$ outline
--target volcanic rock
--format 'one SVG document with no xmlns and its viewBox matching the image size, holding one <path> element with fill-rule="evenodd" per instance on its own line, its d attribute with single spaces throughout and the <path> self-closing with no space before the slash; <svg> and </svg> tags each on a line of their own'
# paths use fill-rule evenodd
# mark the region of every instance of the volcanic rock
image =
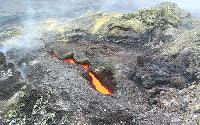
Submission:
<svg viewBox="0 0 200 125">
<path fill-rule="evenodd" d="M 2 52 L 0 52 L 0 66 L 1 68 L 0 69 L 3 69 L 5 67 L 6 63 L 6 58 Z"/>
<path fill-rule="evenodd" d="M 1 68 L 2 66 L 0 73 L 1 71 L 0 86 L 0 100 L 4 100 L 8 99 L 16 93 L 24 84 L 21 80 L 21 73 L 15 69 L 15 68 L 14 64 L 10 63 L 6 64 L 6 62 L 5 57 L 3 53 L 1 53 L 1 65 L 2 63 Z"/>
<path fill-rule="evenodd" d="M 4 100 L 8 100 L 0 118 L 7 124 L 18 124 L 22 125 L 31 124 L 89 124 L 93 125 L 104 124 L 115 124 L 119 125 L 124 124 L 130 125 L 135 124 L 143 124 L 166 125 L 170 124 L 181 125 L 199 124 L 200 114 L 199 116 L 200 91 L 199 80 L 200 68 L 199 55 L 200 51 L 199 40 L 200 40 L 199 29 L 200 25 L 199 21 L 189 16 L 187 12 L 179 8 L 176 4 L 170 3 L 163 3 L 159 5 L 151 8 L 139 10 L 138 12 L 125 14 L 121 13 L 99 13 L 89 14 L 68 23 L 62 37 L 54 35 L 60 38 L 58 42 L 56 37 L 47 39 L 45 48 L 41 49 L 31 62 L 27 62 L 25 75 L 29 84 L 18 90 L 20 75 L 13 64 L 8 64 L 1 70 L 4 74 L 8 74 L 2 82 L 2 95 L 4 95 Z M 91 69 L 104 85 L 109 85 L 114 91 L 111 96 L 104 95 L 96 90 L 88 79 L 82 74 L 88 74 L 80 64 L 71 64 L 52 56 L 52 52 L 63 58 L 69 57 L 73 57 L 79 62 L 89 60 Z M 3 55 L 1 57 L 3 65 L 5 63 Z M 10 74 L 16 77 L 11 79 Z M 49 39 L 52 43 L 48 43 Z"/>
</svg>

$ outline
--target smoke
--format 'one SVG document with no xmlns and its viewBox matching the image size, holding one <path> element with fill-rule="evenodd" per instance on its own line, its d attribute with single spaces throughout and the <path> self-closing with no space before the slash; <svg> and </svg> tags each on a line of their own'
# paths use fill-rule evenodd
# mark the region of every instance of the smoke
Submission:
<svg viewBox="0 0 200 125">
<path fill-rule="evenodd" d="M 10 16 L 15 15 L 19 16 L 20 21 L 23 25 L 23 29 L 21 35 L 18 37 L 14 37 L 2 43 L 1 51 L 7 52 L 12 49 L 34 49 L 43 46 L 43 43 L 39 40 L 41 36 L 42 32 L 41 28 L 38 27 L 42 20 L 52 19 L 71 19 L 79 17 L 83 15 L 89 11 L 109 11 L 128 12 L 132 12 L 142 8 L 149 7 L 153 6 L 162 2 L 168 1 L 169 2 L 175 2 L 181 7 L 196 14 L 200 13 L 200 9 L 198 6 L 200 2 L 199 0 L 193 0 L 192 2 L 189 0 L 132 0 L 55 0 L 17 0 L 0 0 L 0 25 L 1 23 L 1 16 Z"/>
<path fill-rule="evenodd" d="M 194 12 L 200 12 L 200 8 L 199 7 L 200 1 L 198 0 L 146 0 L 55 0 L 25 0 L 0 0 L 0 6 L 1 12 L 0 10 L 0 15 L 11 15 L 15 14 L 22 15 L 28 15 L 33 14 L 28 10 L 32 9 L 32 11 L 35 15 L 33 16 L 38 17 L 44 17 L 55 16 L 59 17 L 61 16 L 70 17 L 78 16 L 88 11 L 106 10 L 115 11 L 133 11 L 141 8 L 153 6 L 162 2 L 172 2 L 177 3 L 180 7 L 184 8 L 189 11 Z"/>
<path fill-rule="evenodd" d="M 43 27 L 40 25 L 44 24 L 45 19 L 47 21 L 51 19 L 60 20 L 61 18 L 65 20 L 76 18 L 82 15 L 88 11 L 90 11 L 88 10 L 94 11 L 98 10 L 101 6 L 100 7 L 101 0 L 81 0 L 77 1 L 73 0 L 42 0 L 44 1 L 38 0 L 27 0 L 23 1 L 19 0 L 13 0 L 9 1 L 5 0 L 2 0 L 1 2 L 0 9 L 1 7 L 3 12 L 0 11 L 0 25 L 1 23 L 1 15 L 4 16 L 11 17 L 16 16 L 20 17 L 18 21 L 14 20 L 20 25 L 22 29 L 19 36 L 13 37 L 5 41 L 1 42 L 1 44 L 0 51 L 7 52 L 13 49 L 18 50 L 33 50 L 41 47 L 45 44 L 39 39 L 41 38 L 44 31 Z M 12 25 L 8 25 L 10 23 L 8 18 L 8 20 L 7 24 L 10 28 Z M 6 12 L 6 15 L 2 13 Z M 58 24 L 52 24 L 55 25 L 54 27 Z M 45 27 L 48 28 L 48 26 Z"/>
</svg>

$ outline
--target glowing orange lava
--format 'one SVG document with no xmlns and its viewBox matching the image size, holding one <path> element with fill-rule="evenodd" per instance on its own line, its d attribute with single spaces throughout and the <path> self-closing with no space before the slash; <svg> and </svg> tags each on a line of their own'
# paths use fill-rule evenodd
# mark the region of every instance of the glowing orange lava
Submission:
<svg viewBox="0 0 200 125">
<path fill-rule="evenodd" d="M 88 73 L 91 78 L 91 81 L 97 91 L 101 92 L 102 94 L 111 95 L 112 93 L 112 91 L 101 83 L 97 78 L 95 75 L 90 69 L 88 64 L 82 64 L 82 66 Z"/>
<path fill-rule="evenodd" d="M 81 65 L 87 72 L 91 79 L 91 83 L 95 88 L 96 90 L 103 94 L 107 95 L 111 95 L 113 93 L 112 90 L 111 90 L 101 82 L 100 81 L 96 76 L 95 73 L 90 70 L 89 65 L 90 64 L 81 64 Z M 72 64 L 77 64 L 77 62 L 73 59 L 75 58 L 72 58 L 62 59 L 53 52 L 49 52 L 52 56 L 64 61 L 65 62 Z"/>
<path fill-rule="evenodd" d="M 75 60 L 70 58 L 66 59 L 64 59 L 64 62 L 67 62 L 71 64 L 76 64 Z"/>
</svg>

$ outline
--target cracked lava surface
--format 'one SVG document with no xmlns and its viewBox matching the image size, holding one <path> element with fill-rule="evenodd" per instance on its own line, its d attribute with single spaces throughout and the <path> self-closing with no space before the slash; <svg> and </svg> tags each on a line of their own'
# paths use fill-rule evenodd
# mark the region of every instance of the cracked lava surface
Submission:
<svg viewBox="0 0 200 125">
<path fill-rule="evenodd" d="M 90 68 L 89 64 L 85 64 L 87 63 L 83 64 L 80 64 L 87 72 L 91 79 L 91 83 L 94 88 L 99 92 L 103 94 L 108 95 L 108 96 L 112 94 L 113 92 L 110 88 L 104 85 L 104 83 L 103 83 L 99 80 L 95 74 Z M 57 55 L 53 52 L 48 52 L 51 56 L 55 57 L 60 60 L 62 60 L 67 63 L 73 64 L 75 65 L 80 63 L 77 63 L 73 57 L 69 58 L 62 59 L 62 58 L 58 56 L 60 55 Z"/>
</svg>

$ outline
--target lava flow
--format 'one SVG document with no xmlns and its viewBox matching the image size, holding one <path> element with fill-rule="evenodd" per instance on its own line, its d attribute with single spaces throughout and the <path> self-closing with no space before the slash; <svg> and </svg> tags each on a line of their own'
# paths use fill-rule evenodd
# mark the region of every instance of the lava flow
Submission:
<svg viewBox="0 0 200 125">
<path fill-rule="evenodd" d="M 111 89 L 110 89 L 101 82 L 96 76 L 94 72 L 90 70 L 89 65 L 90 64 L 80 64 L 87 72 L 91 79 L 91 83 L 95 88 L 96 90 L 103 94 L 107 95 L 111 95 L 113 93 Z M 72 64 L 78 64 L 73 57 L 69 58 L 63 59 L 57 55 L 53 52 L 49 52 L 51 55 L 59 59 L 59 60 L 63 60 L 65 62 Z"/>
</svg>

